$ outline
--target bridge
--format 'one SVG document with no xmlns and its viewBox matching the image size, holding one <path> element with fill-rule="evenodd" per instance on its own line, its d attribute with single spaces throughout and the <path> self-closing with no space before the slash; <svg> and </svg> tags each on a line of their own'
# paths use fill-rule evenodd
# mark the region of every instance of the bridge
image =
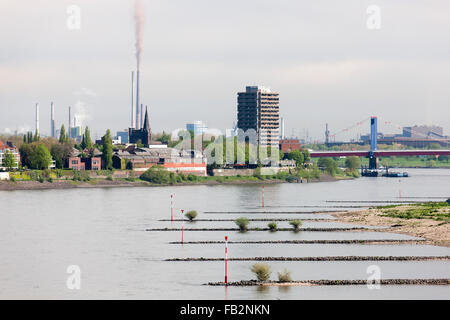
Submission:
<svg viewBox="0 0 450 320">
<path fill-rule="evenodd" d="M 344 157 L 350 156 L 365 157 L 369 158 L 369 169 L 377 169 L 377 157 L 404 156 L 433 156 L 450 155 L 450 150 L 438 149 L 440 150 L 421 150 L 417 149 L 413 150 L 377 150 L 378 137 L 377 128 L 377 117 L 371 117 L 370 120 L 371 125 L 370 142 L 370 150 L 366 151 L 362 150 L 348 151 L 311 151 L 309 155 L 313 158 L 326 157 Z"/>
</svg>

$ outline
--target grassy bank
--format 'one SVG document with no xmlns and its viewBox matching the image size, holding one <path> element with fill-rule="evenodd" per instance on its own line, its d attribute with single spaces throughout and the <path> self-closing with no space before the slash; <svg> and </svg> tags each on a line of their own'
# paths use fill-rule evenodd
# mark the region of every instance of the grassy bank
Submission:
<svg viewBox="0 0 450 320">
<path fill-rule="evenodd" d="M 431 243 L 437 245 L 450 246 L 450 204 L 446 202 L 427 202 L 414 204 L 381 206 L 361 211 L 331 213 L 340 222 L 368 225 L 384 226 L 389 227 L 381 230 L 384 232 L 390 232 L 407 234 L 413 236 L 427 239 Z"/>
</svg>

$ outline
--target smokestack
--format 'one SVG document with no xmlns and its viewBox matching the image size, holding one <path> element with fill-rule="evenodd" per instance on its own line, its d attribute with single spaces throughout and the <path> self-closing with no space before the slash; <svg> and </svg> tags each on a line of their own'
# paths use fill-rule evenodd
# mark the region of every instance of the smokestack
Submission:
<svg viewBox="0 0 450 320">
<path fill-rule="evenodd" d="M 139 69 L 137 70 L 136 85 L 136 124 L 136 129 L 140 129 L 141 128 L 140 123 L 141 125 L 141 116 L 139 100 Z"/>
<path fill-rule="evenodd" d="M 134 128 L 135 128 L 135 124 L 136 120 L 135 118 L 134 103 L 134 71 L 131 71 L 131 126 L 129 127 Z"/>
<path fill-rule="evenodd" d="M 54 105 L 52 101 L 51 103 L 51 137 L 55 138 L 56 137 L 55 126 L 54 108 Z"/>
<path fill-rule="evenodd" d="M 69 117 L 68 121 L 69 119 L 68 125 L 69 123 L 68 130 L 68 136 L 70 140 L 71 136 L 71 108 L 69 105 Z"/>
<path fill-rule="evenodd" d="M 141 120 L 140 127 L 142 130 L 143 126 L 143 119 L 144 121 L 143 116 L 143 104 L 140 104 L 140 113 L 141 111 L 140 118 L 140 122 Z"/>
<path fill-rule="evenodd" d="M 36 103 L 35 114 L 35 129 L 38 134 L 39 132 L 39 105 L 40 104 Z"/>
</svg>

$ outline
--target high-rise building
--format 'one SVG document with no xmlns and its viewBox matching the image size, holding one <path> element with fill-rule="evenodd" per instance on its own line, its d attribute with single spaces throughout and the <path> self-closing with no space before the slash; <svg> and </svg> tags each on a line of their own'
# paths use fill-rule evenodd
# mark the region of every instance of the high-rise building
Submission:
<svg viewBox="0 0 450 320">
<path fill-rule="evenodd" d="M 267 88 L 258 86 L 247 86 L 245 92 L 238 92 L 238 99 L 237 118 L 238 122 L 237 127 L 245 132 L 250 129 L 253 129 L 257 132 L 258 145 L 268 145 L 277 146 L 279 141 L 280 132 L 279 109 L 279 94 L 274 92 Z"/>
</svg>

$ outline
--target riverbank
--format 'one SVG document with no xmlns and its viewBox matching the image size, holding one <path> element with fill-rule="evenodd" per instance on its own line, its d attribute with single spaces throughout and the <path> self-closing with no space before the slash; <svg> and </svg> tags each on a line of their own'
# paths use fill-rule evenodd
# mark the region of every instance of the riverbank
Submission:
<svg viewBox="0 0 450 320">
<path fill-rule="evenodd" d="M 387 232 L 398 233 L 426 239 L 428 244 L 450 247 L 450 205 L 443 203 L 439 205 L 431 203 L 419 203 L 421 204 L 403 205 L 396 205 L 371 208 L 365 210 L 327 213 L 325 214 L 334 216 L 338 222 L 348 223 L 361 225 L 380 226 L 388 227 L 382 229 L 382 232 Z"/>
<path fill-rule="evenodd" d="M 100 179 L 91 179 L 87 181 L 59 180 L 55 179 L 52 182 L 46 181 L 41 182 L 37 181 L 0 181 L 0 191 L 27 190 L 65 189 L 82 188 L 100 188 L 123 187 L 146 187 L 169 186 L 205 185 L 234 185 L 257 184 L 268 184 L 289 183 L 288 181 L 279 179 L 269 179 L 271 178 L 262 179 L 254 177 L 211 177 L 199 177 L 202 179 L 197 181 L 186 181 L 169 184 L 159 184 L 151 183 L 137 179 L 133 180 L 123 179 L 115 179 L 111 180 L 99 178 Z M 350 177 L 333 177 L 324 173 L 320 179 L 313 179 L 306 181 L 304 179 L 303 183 L 329 182 L 350 179 L 354 179 Z"/>
</svg>

